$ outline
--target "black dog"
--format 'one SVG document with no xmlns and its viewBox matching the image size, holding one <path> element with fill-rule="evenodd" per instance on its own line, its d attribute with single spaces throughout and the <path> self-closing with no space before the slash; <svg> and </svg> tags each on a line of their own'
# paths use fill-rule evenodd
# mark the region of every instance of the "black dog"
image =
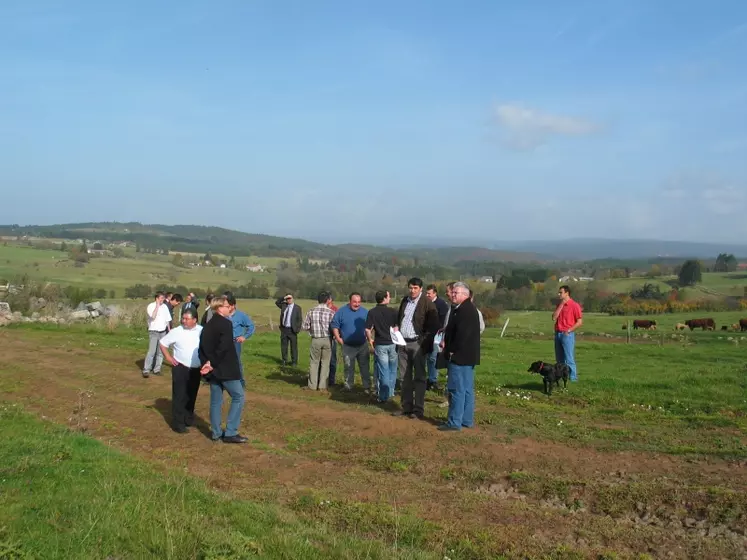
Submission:
<svg viewBox="0 0 747 560">
<path fill-rule="evenodd" d="M 552 384 L 554 381 L 559 388 L 559 380 L 563 378 L 564 386 L 566 389 L 569 376 L 569 369 L 568 365 L 563 363 L 551 364 L 540 361 L 535 361 L 529 366 L 528 372 L 537 373 L 543 377 L 544 391 L 547 395 L 551 395 L 552 391 Z"/>
</svg>

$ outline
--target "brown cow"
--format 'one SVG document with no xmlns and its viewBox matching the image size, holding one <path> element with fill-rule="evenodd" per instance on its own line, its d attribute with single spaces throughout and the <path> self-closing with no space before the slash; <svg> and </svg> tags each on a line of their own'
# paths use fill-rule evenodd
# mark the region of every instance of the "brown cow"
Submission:
<svg viewBox="0 0 747 560">
<path fill-rule="evenodd" d="M 742 332 L 747 331 L 747 319 L 740 319 L 739 322 L 740 331 Z"/>
<path fill-rule="evenodd" d="M 714 319 L 710 318 L 704 318 L 700 319 L 691 319 L 684 322 L 689 327 L 691 331 L 697 328 L 701 328 L 703 331 L 710 330 L 716 330 L 716 325 Z"/>
<path fill-rule="evenodd" d="M 656 330 L 657 324 L 655 320 L 633 320 L 633 329 L 637 330 L 638 329 Z"/>
</svg>

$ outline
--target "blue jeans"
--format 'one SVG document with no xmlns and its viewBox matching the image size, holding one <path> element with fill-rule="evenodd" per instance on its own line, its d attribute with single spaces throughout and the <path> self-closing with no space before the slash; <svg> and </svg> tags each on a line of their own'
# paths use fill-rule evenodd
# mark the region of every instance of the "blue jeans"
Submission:
<svg viewBox="0 0 747 560">
<path fill-rule="evenodd" d="M 210 418 L 213 440 L 218 439 L 224 435 L 228 437 L 237 435 L 244 403 L 244 388 L 239 380 L 223 381 L 214 381 L 210 381 Z M 222 429 L 222 414 L 223 392 L 224 390 L 228 392 L 231 398 L 231 402 L 226 421 L 226 426 L 225 433 Z"/>
<path fill-rule="evenodd" d="M 438 371 L 436 368 L 439 346 L 434 344 L 433 350 L 428 356 L 427 362 L 428 364 L 428 381 L 433 384 L 438 382 Z"/>
<path fill-rule="evenodd" d="M 451 427 L 455 427 L 460 429 L 464 427 L 470 428 L 474 426 L 475 393 L 474 390 L 474 366 L 460 365 L 449 363 L 447 371 L 448 376 L 447 383 L 447 389 L 450 397 L 448 414 L 446 424 Z"/>
<path fill-rule="evenodd" d="M 570 370 L 570 380 L 574 382 L 577 381 L 577 371 L 574 354 L 575 348 L 575 333 L 571 332 L 567 334 L 560 332 L 556 332 L 554 341 L 555 349 L 556 362 L 560 363 L 564 363 L 568 365 Z"/>
<path fill-rule="evenodd" d="M 240 380 L 242 387 L 245 387 L 245 381 L 243 373 L 243 365 L 241 357 L 242 351 L 242 343 L 236 342 L 234 342 L 238 358 L 240 368 L 241 378 Z"/>
<path fill-rule="evenodd" d="M 374 369 L 375 377 L 378 383 L 378 397 L 380 401 L 385 401 L 394 397 L 396 378 L 397 378 L 398 356 L 397 348 L 395 344 L 389 344 L 387 345 L 376 345 L 374 351 Z"/>
</svg>

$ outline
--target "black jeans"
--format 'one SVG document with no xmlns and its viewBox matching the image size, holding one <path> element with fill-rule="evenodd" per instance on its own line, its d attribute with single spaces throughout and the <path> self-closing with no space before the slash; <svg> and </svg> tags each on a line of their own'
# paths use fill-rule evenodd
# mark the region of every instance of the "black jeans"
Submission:
<svg viewBox="0 0 747 560">
<path fill-rule="evenodd" d="M 182 364 L 180 364 L 172 368 L 172 428 L 177 429 L 181 429 L 194 423 L 194 410 L 201 379 L 200 368 L 190 368 Z"/>
<path fill-rule="evenodd" d="M 281 334 L 281 357 L 284 363 L 287 363 L 288 345 L 290 341 L 291 351 L 291 361 L 293 365 L 297 365 L 298 361 L 297 333 L 294 333 L 291 328 L 280 326 Z"/>
</svg>

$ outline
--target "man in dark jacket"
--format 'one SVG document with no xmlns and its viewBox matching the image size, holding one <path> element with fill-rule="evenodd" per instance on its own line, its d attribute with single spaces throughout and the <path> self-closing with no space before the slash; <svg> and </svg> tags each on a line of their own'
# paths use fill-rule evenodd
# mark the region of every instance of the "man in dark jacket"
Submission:
<svg viewBox="0 0 747 560">
<path fill-rule="evenodd" d="M 399 371 L 402 376 L 402 390 L 401 394 L 402 410 L 393 415 L 422 419 L 424 414 L 424 406 L 427 380 L 426 359 L 432 350 L 434 337 L 439 328 L 438 312 L 434 304 L 423 292 L 423 281 L 419 278 L 411 278 L 408 282 L 409 297 L 404 298 L 400 304 L 396 326 L 407 344 L 399 347 Z"/>
<path fill-rule="evenodd" d="M 451 312 L 445 332 L 445 341 L 444 352 L 448 358 L 447 381 L 447 389 L 450 397 L 447 422 L 437 428 L 442 431 L 459 431 L 463 427 L 471 428 L 474 424 L 475 393 L 474 388 L 474 367 L 480 363 L 480 324 L 477 309 L 470 300 L 469 288 L 462 281 L 454 284 L 451 296 L 452 302 L 455 306 Z"/>
<path fill-rule="evenodd" d="M 213 441 L 221 440 L 226 443 L 245 443 L 249 440 L 238 433 L 244 401 L 244 389 L 241 383 L 241 370 L 239 364 L 239 358 L 234 346 L 233 325 L 229 317 L 232 307 L 225 295 L 214 297 L 211 304 L 214 314 L 212 318 L 205 326 L 202 331 L 198 353 L 202 365 L 200 373 L 207 376 L 210 387 L 210 417 Z M 224 389 L 232 398 L 226 421 L 226 430 L 222 430 L 222 406 Z"/>
<path fill-rule="evenodd" d="M 446 316 L 451 305 L 438 296 L 437 288 L 433 283 L 426 287 L 426 295 L 434 304 L 437 310 L 439 319 L 439 329 L 444 329 Z M 444 391 L 438 384 L 438 370 L 436 366 L 439 352 L 439 347 L 435 344 L 427 359 L 428 367 L 428 373 L 427 390 L 432 390 L 438 392 Z"/>
<path fill-rule="evenodd" d="M 300 306 L 294 303 L 294 299 L 292 294 L 287 294 L 283 297 L 275 301 L 276 306 L 280 308 L 280 317 L 279 322 L 280 328 L 281 350 L 282 366 L 287 364 L 288 345 L 290 342 L 291 352 L 291 366 L 297 366 L 298 360 L 297 334 L 301 331 L 303 319 L 302 311 Z"/>
</svg>

